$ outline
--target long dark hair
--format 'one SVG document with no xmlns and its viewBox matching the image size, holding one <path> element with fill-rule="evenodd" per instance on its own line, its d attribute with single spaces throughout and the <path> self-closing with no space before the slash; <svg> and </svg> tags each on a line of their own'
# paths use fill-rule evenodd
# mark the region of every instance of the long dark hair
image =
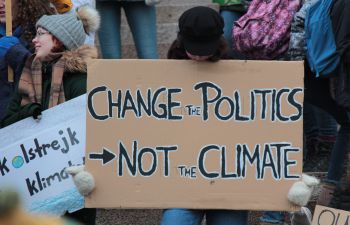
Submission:
<svg viewBox="0 0 350 225">
<path fill-rule="evenodd" d="M 46 15 L 50 15 L 55 14 L 55 9 L 50 6 L 50 1 L 46 0 L 18 0 L 18 12 L 15 18 L 18 24 L 22 29 L 23 33 L 23 39 L 32 47 L 34 47 L 30 45 L 32 44 L 32 40 L 35 36 L 36 32 L 35 23 L 39 20 L 41 16 Z"/>
<path fill-rule="evenodd" d="M 171 45 L 168 51 L 167 56 L 168 59 L 190 59 L 187 55 L 184 47 L 182 35 L 178 34 L 177 38 Z M 221 59 L 227 59 L 228 57 L 228 45 L 224 37 L 222 36 L 221 35 L 219 48 L 217 50 L 207 61 L 215 62 Z"/>
</svg>

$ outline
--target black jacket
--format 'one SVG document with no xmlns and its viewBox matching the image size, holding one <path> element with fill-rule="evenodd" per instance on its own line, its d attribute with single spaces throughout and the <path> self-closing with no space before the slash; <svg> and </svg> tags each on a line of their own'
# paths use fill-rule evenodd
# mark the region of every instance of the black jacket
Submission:
<svg viewBox="0 0 350 225">
<path fill-rule="evenodd" d="M 350 11 L 350 0 L 334 0 L 332 8 L 330 14 L 332 22 L 333 31 L 335 39 L 337 50 L 341 58 L 340 63 L 337 69 L 336 74 L 337 76 L 331 79 L 331 93 L 333 98 L 337 103 L 339 105 L 345 108 L 350 112 L 350 28 L 350 16 L 348 15 Z"/>
<path fill-rule="evenodd" d="M 348 0 L 334 0 L 334 2 L 331 11 L 331 17 L 334 35 L 335 35 L 335 38 L 337 49 L 341 57 L 343 62 L 350 65 L 350 18 L 349 14 L 350 10 L 350 1 Z"/>
</svg>

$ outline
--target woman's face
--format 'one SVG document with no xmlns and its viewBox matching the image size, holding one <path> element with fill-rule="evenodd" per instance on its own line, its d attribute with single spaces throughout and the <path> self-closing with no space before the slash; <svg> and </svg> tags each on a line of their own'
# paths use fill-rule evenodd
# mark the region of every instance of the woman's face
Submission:
<svg viewBox="0 0 350 225">
<path fill-rule="evenodd" d="M 1 24 L 5 24 L 6 23 L 5 6 L 5 0 L 0 0 L 0 22 Z M 12 0 L 11 2 L 12 14 L 12 19 L 13 17 L 14 19 L 17 14 L 18 6 L 17 0 Z M 13 18 L 13 23 L 14 21 L 14 20 Z"/>
<path fill-rule="evenodd" d="M 40 27 L 37 30 L 36 36 L 33 40 L 34 45 L 35 49 L 36 57 L 42 60 L 52 52 L 50 51 L 54 48 L 55 44 L 53 38 L 53 36 L 46 30 Z"/>
<path fill-rule="evenodd" d="M 187 56 L 191 59 L 197 61 L 204 61 L 209 59 L 212 55 L 204 56 L 193 55 L 186 51 Z"/>
</svg>

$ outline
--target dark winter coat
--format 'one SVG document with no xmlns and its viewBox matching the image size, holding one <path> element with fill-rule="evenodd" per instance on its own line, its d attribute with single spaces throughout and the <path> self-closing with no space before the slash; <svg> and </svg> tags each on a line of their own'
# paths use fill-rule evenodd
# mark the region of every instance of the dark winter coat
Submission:
<svg viewBox="0 0 350 225">
<path fill-rule="evenodd" d="M 350 112 L 350 28 L 350 19 L 349 15 L 350 9 L 350 0 L 335 0 L 332 7 L 331 12 L 332 25 L 336 44 L 338 53 L 340 54 L 341 59 L 340 64 L 336 72 L 337 76 L 331 79 L 332 95 L 336 102 L 341 106 L 345 108 Z"/>
<path fill-rule="evenodd" d="M 5 110 L 13 95 L 17 84 L 19 80 L 20 75 L 27 57 L 31 55 L 31 53 L 25 46 L 24 42 L 20 43 L 22 44 L 17 44 L 10 48 L 4 58 L 0 58 L 0 121 L 5 114 Z M 8 66 L 10 65 L 14 72 L 14 82 L 8 82 Z M 0 31 L 0 38 L 4 36 Z"/>
<path fill-rule="evenodd" d="M 334 3 L 331 10 L 331 15 L 333 30 L 335 35 L 335 39 L 337 47 L 337 49 L 341 57 L 343 62 L 349 65 L 350 65 L 350 28 L 349 30 L 350 24 L 350 18 L 348 14 L 349 14 L 350 10 L 350 1 L 346 0 L 334 0 Z"/>
<path fill-rule="evenodd" d="M 64 88 L 65 100 L 67 101 L 74 98 L 86 93 L 86 81 L 87 77 L 86 70 L 86 60 L 93 58 L 97 58 L 97 50 L 93 47 L 87 46 L 83 46 L 78 49 L 73 51 L 68 51 L 64 53 L 62 57 L 66 57 L 65 66 L 65 70 L 63 78 L 63 84 Z M 4 127 L 23 119 L 29 117 L 33 115 L 33 111 L 39 107 L 43 110 L 48 109 L 50 96 L 51 82 L 52 64 L 46 63 L 48 64 L 43 64 L 42 71 L 43 80 L 42 83 L 42 100 L 40 105 L 37 103 L 32 103 L 22 106 L 21 107 L 21 103 L 22 97 L 20 93 L 16 93 L 10 103 L 6 111 L 6 115 L 1 122 L 1 127 Z"/>
</svg>

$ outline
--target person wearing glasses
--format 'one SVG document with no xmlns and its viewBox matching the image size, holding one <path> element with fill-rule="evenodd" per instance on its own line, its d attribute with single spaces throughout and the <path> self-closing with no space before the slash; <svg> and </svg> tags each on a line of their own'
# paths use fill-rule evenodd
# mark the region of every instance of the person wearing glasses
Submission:
<svg viewBox="0 0 350 225">
<path fill-rule="evenodd" d="M 36 24 L 36 35 L 32 41 L 36 53 L 32 55 L 26 60 L 18 85 L 18 90 L 8 107 L 4 118 L 1 123 L 2 127 L 9 125 L 25 118 L 33 116 L 36 119 L 40 119 L 41 111 L 55 106 L 85 93 L 86 91 L 86 60 L 90 58 L 97 58 L 97 51 L 95 47 L 84 45 L 86 36 L 86 32 L 96 31 L 99 26 L 100 19 L 96 10 L 90 7 L 86 6 L 78 9 L 77 13 L 71 14 L 45 15 L 40 18 Z"/>
<path fill-rule="evenodd" d="M 94 32 L 99 28 L 100 19 L 96 10 L 87 6 L 77 9 L 77 13 L 71 14 L 45 15 L 36 22 L 36 35 L 32 41 L 35 50 L 35 54 L 31 55 L 26 61 L 18 83 L 18 89 L 8 107 L 4 118 L 1 123 L 2 127 L 6 126 L 28 117 L 33 117 L 39 121 L 42 111 L 84 94 L 86 90 L 87 68 L 86 61 L 90 59 L 97 58 L 98 53 L 96 48 L 92 46 L 84 45 L 87 32 Z M 83 209 L 71 214 L 65 215 L 79 221 L 86 225 L 95 225 L 96 209 Z"/>
</svg>

